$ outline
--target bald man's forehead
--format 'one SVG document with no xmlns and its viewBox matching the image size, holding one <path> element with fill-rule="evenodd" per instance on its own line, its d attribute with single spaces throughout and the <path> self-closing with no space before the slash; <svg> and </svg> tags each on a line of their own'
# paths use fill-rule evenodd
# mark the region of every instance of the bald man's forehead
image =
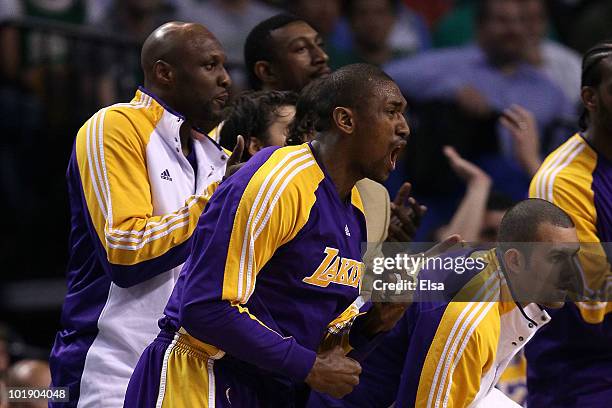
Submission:
<svg viewBox="0 0 612 408">
<path fill-rule="evenodd" d="M 185 46 L 183 52 L 185 57 L 200 59 L 215 57 L 221 59 L 224 63 L 226 56 L 223 47 L 215 37 L 197 37 L 185 42 Z"/>
<path fill-rule="evenodd" d="M 172 62 L 176 62 L 194 52 L 195 45 L 199 48 L 197 52 L 202 52 L 203 48 L 207 47 L 218 49 L 220 46 L 215 36 L 204 26 L 196 23 L 172 22 L 163 25 L 156 29 L 147 39 L 143 45 L 142 57 L 143 59 L 143 67 L 150 66 L 157 60 L 162 59 Z"/>
</svg>

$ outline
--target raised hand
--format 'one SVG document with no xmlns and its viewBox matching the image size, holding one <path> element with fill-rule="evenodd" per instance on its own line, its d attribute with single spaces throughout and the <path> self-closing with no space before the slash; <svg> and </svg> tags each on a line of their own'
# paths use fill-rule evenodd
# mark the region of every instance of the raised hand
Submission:
<svg viewBox="0 0 612 408">
<path fill-rule="evenodd" d="M 416 199 L 410 196 L 411 188 L 411 184 L 406 182 L 401 187 L 391 205 L 391 216 L 388 234 L 387 241 L 392 242 L 410 242 L 413 240 L 422 218 L 428 209 L 424 206 L 419 204 Z"/>
<path fill-rule="evenodd" d="M 460 156 L 458 152 L 452 146 L 444 146 L 443 151 L 444 155 L 448 158 L 449 164 L 454 173 L 467 184 L 477 183 L 481 184 L 485 182 L 489 184 L 491 181 L 489 176 L 484 171 L 474 164 Z"/>
<path fill-rule="evenodd" d="M 514 152 L 517 160 L 528 174 L 532 176 L 536 173 L 541 164 L 540 153 L 540 143 L 536 120 L 532 113 L 519 105 L 513 105 L 504 111 L 500 119 L 500 123 L 508 130 L 514 141 Z"/>
<path fill-rule="evenodd" d="M 227 161 L 226 167 L 226 171 L 224 177 L 225 178 L 230 176 L 237 171 L 245 163 L 241 163 L 241 161 L 245 146 L 245 140 L 242 135 L 238 135 L 236 144 L 230 156 Z"/>
</svg>

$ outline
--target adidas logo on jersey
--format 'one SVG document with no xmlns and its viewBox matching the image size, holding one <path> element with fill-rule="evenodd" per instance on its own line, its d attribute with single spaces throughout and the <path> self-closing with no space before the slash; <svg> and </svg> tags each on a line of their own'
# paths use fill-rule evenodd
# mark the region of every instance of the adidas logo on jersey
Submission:
<svg viewBox="0 0 612 408">
<path fill-rule="evenodd" d="M 161 174 L 161 178 L 165 180 L 172 181 L 172 179 L 168 170 L 169 169 L 165 169 Z"/>
<path fill-rule="evenodd" d="M 346 226 L 345 224 L 345 234 L 348 238 L 349 237 L 351 236 L 350 231 L 347 224 Z"/>
</svg>

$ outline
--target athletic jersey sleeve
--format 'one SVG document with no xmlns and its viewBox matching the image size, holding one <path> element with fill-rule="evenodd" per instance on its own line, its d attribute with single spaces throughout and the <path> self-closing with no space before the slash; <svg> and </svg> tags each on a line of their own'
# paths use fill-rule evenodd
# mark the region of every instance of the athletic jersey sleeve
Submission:
<svg viewBox="0 0 612 408">
<path fill-rule="evenodd" d="M 101 110 L 88 121 L 79 132 L 77 139 L 77 157 L 84 195 L 94 228 L 106 253 L 109 266 L 107 270 L 113 282 L 122 287 L 128 287 L 149 279 L 184 262 L 188 254 L 188 241 L 207 202 L 218 183 L 207 186 L 205 190 L 187 199 L 182 207 L 176 211 L 161 215 L 153 215 L 153 202 L 146 164 L 146 145 L 148 137 L 153 130 L 153 124 L 134 114 L 110 108 Z"/>
<path fill-rule="evenodd" d="M 278 248 L 293 239 L 305 224 L 315 200 L 315 195 L 305 191 L 310 186 L 298 175 L 316 164 L 312 156 L 304 155 L 301 160 L 288 161 L 277 173 L 269 169 L 269 160 L 252 176 L 245 187 L 240 179 L 251 170 L 246 168 L 227 179 L 215 194 L 197 227 L 192 248 L 192 254 L 183 271 L 184 283 L 179 319 L 182 327 L 192 336 L 216 347 L 238 359 L 271 371 L 278 372 L 298 381 L 304 381 L 315 361 L 315 352 L 302 346 L 292 337 L 286 337 L 268 327 L 244 307 L 255 288 L 258 273 L 273 256 Z"/>
<path fill-rule="evenodd" d="M 573 220 L 581 246 L 578 256 L 584 272 L 585 283 L 590 289 L 597 290 L 605 286 L 606 282 L 611 279 L 611 273 L 606 255 L 597 232 L 595 207 L 593 203 L 593 193 L 590 187 L 592 181 L 582 173 L 575 174 L 567 170 L 559 172 L 552 182 L 550 175 L 545 172 L 539 171 L 534 178 L 530 187 L 530 197 L 546 199 L 564 210 Z M 587 323 L 596 324 L 602 322 L 606 314 L 612 312 L 612 303 L 608 302 L 603 307 L 598 301 L 598 307 L 592 302 L 577 302 L 576 305 L 580 311 L 582 317 Z"/>
<path fill-rule="evenodd" d="M 444 406 L 449 408 L 469 406 L 475 399 L 480 390 L 482 376 L 491 369 L 496 353 L 499 334 L 499 317 L 495 321 L 493 310 L 497 306 L 498 302 L 450 302 L 437 329 L 423 366 L 420 376 L 415 406 Z"/>
</svg>

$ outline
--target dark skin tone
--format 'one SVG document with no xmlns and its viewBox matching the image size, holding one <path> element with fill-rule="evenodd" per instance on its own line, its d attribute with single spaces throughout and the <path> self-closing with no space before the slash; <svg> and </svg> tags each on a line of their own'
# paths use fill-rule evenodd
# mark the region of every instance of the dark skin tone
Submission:
<svg viewBox="0 0 612 408">
<path fill-rule="evenodd" d="M 395 198 L 390 206 L 391 210 L 391 218 L 388 233 L 387 242 L 411 242 L 416 233 L 421 221 L 427 210 L 426 206 L 419 204 L 415 198 L 410 196 L 412 187 L 410 183 L 406 182 L 400 188 Z"/>
<path fill-rule="evenodd" d="M 258 61 L 254 68 L 255 73 L 262 82 L 262 90 L 277 90 L 281 91 L 292 90 L 299 91 L 314 79 L 328 75 L 330 70 L 327 64 L 329 58 L 323 49 L 323 41 L 319 33 L 304 21 L 298 21 L 274 30 L 271 34 L 276 55 L 274 61 Z M 409 183 L 404 183 L 391 205 L 391 220 L 388 232 L 388 241 L 411 242 L 427 209 L 410 196 L 411 187 Z"/>
<path fill-rule="evenodd" d="M 217 39 L 201 24 L 173 22 L 165 24 L 154 31 L 144 42 L 141 54 L 141 64 L 145 79 L 145 87 L 160 98 L 172 109 L 185 117 L 185 121 L 180 130 L 181 143 L 183 152 L 186 156 L 190 153 L 191 145 L 192 129 L 197 128 L 206 133 L 213 129 L 221 120 L 222 111 L 229 98 L 229 91 L 231 80 L 224 66 L 225 54 Z M 237 161 L 241 155 L 244 143 L 240 138 L 227 167 Z"/>
<path fill-rule="evenodd" d="M 254 67 L 255 74 L 263 83 L 262 90 L 292 90 L 298 92 L 307 84 L 314 79 L 327 75 L 331 72 L 328 63 L 329 58 L 323 49 L 323 39 L 308 23 L 301 21 L 297 21 L 272 31 L 271 34 L 275 56 L 274 61 L 258 61 Z"/>
<path fill-rule="evenodd" d="M 357 181 L 365 177 L 380 181 L 384 181 L 393 169 L 398 155 L 405 147 L 409 129 L 403 114 L 407 104 L 396 85 L 392 81 L 380 80 L 370 85 L 369 104 L 358 104 L 362 109 L 340 106 L 335 108 L 332 114 L 333 121 L 332 128 L 311 144 L 316 156 L 321 160 L 334 184 L 341 200 L 348 200 L 351 192 Z M 345 356 L 341 348 L 335 349 L 318 354 L 314 366 L 305 381 L 311 388 L 339 398 L 351 391 L 358 382 L 358 378 L 361 368 L 357 362 Z M 409 304 L 383 303 L 375 303 L 371 310 L 365 315 L 365 335 L 372 337 L 393 327 L 405 311 Z M 338 156 L 338 152 L 345 153 Z"/>
<path fill-rule="evenodd" d="M 381 81 L 377 84 L 370 84 L 371 91 L 367 98 L 369 104 L 358 104 L 361 108 L 347 107 L 336 107 L 333 112 L 334 129 L 312 142 L 313 148 L 323 163 L 335 185 L 341 199 L 347 199 L 356 182 L 366 177 L 379 182 L 384 182 L 394 168 L 397 158 L 406 145 L 410 130 L 403 114 L 406 107 L 406 102 L 396 85 L 390 81 Z M 347 153 L 338 156 L 338 151 Z"/>
<path fill-rule="evenodd" d="M 608 160 L 612 160 L 612 58 L 608 57 L 600 62 L 601 76 L 602 80 L 597 87 L 586 86 L 581 89 L 581 96 L 584 107 L 589 113 L 589 127 L 584 133 L 585 138 Z"/>
</svg>

